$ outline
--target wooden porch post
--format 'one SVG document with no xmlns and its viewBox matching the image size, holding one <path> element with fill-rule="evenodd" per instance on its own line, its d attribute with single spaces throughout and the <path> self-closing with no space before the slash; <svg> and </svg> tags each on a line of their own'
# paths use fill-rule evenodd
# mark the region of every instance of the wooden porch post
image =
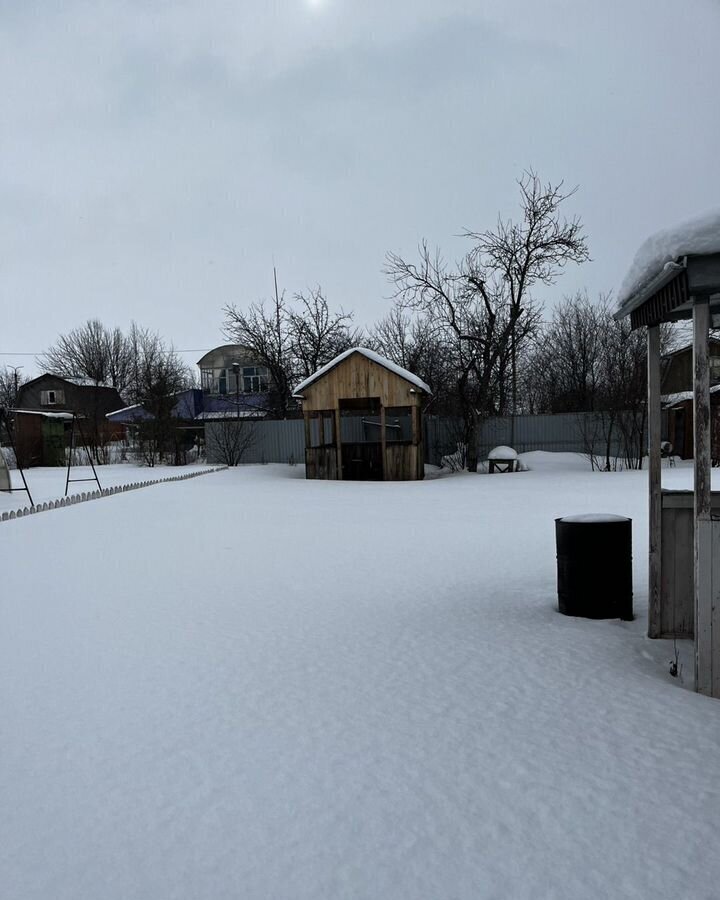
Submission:
<svg viewBox="0 0 720 900">
<path fill-rule="evenodd" d="M 334 411 L 335 429 L 336 456 L 337 458 L 337 480 L 343 480 L 342 457 L 342 441 L 341 418 L 339 403 L 339 401 L 336 401 L 336 406 Z"/>
<path fill-rule="evenodd" d="M 648 411 L 649 463 L 649 586 L 648 637 L 658 639 L 661 635 L 661 552 L 662 506 L 661 481 L 661 418 L 660 375 L 660 329 L 658 324 L 648 327 L 647 342 L 648 372 Z"/>
<path fill-rule="evenodd" d="M 708 342 L 710 321 L 709 302 L 705 300 L 695 301 L 693 308 L 693 354 L 694 388 L 693 408 L 694 420 L 694 585 L 695 619 L 695 675 L 696 691 L 713 697 L 712 621 L 713 617 L 712 550 L 711 481 L 710 410 Z"/>
<path fill-rule="evenodd" d="M 383 481 L 387 478 L 388 465 L 387 464 L 387 450 L 386 427 L 386 412 L 384 403 L 381 403 L 380 416 L 381 444 L 382 461 Z"/>
<path fill-rule="evenodd" d="M 424 476 L 424 452 L 422 426 L 421 409 L 417 398 L 411 407 L 412 427 L 412 439 L 414 455 L 414 469 L 416 478 L 421 480 Z"/>
</svg>

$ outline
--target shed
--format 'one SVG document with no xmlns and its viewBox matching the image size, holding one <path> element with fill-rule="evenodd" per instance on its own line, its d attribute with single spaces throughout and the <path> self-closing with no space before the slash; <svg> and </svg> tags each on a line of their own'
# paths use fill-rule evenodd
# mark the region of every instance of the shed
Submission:
<svg viewBox="0 0 720 900">
<path fill-rule="evenodd" d="M 301 401 L 305 426 L 306 477 L 312 479 L 371 480 L 418 480 L 424 478 L 424 462 L 422 418 L 423 401 L 431 394 L 430 388 L 418 377 L 369 349 L 356 347 L 339 355 L 296 387 L 293 396 Z"/>
<path fill-rule="evenodd" d="M 648 633 L 649 637 L 694 636 L 696 691 L 720 699 L 720 606 L 715 599 L 720 593 L 720 518 L 717 514 L 720 495 L 711 495 L 711 426 L 709 328 L 720 311 L 720 210 L 654 235 L 641 247 L 620 291 L 616 318 L 630 316 L 632 328 L 647 327 L 648 350 L 649 514 L 649 610 Z M 693 366 L 694 491 L 685 500 L 675 491 L 663 491 L 661 481 L 661 393 L 660 324 L 691 318 L 693 323 Z"/>
</svg>

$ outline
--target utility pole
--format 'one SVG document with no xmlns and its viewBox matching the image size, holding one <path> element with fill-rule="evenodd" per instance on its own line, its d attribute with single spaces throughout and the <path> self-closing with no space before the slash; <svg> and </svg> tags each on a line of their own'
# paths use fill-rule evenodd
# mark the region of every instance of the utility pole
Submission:
<svg viewBox="0 0 720 900">
<path fill-rule="evenodd" d="M 283 352 L 283 344 L 280 301 L 278 289 L 276 268 L 273 264 L 273 273 L 275 296 L 276 326 L 277 330 L 276 364 L 279 371 L 282 366 Z M 282 404 L 283 418 L 287 418 L 287 409 L 288 403 L 287 386 L 284 382 L 282 387 L 283 393 Z M 280 389 L 280 384 L 276 386 Z"/>
<path fill-rule="evenodd" d="M 13 408 L 17 400 L 19 376 L 18 378 L 18 371 L 24 367 L 22 366 L 9 366 L 7 367 L 13 371 L 14 383 L 14 391 L 12 401 Z"/>
<path fill-rule="evenodd" d="M 240 373 L 240 363 L 236 361 L 232 363 L 232 368 L 236 381 L 236 431 L 234 445 L 236 449 L 236 453 L 234 454 L 236 466 L 239 461 L 236 454 L 239 452 L 240 436 L 240 405 L 239 401 L 240 387 L 239 383 Z"/>
</svg>

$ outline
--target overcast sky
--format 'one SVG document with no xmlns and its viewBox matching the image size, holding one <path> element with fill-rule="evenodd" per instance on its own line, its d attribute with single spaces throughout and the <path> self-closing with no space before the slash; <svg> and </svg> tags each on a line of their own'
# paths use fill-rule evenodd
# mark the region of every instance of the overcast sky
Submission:
<svg viewBox="0 0 720 900">
<path fill-rule="evenodd" d="M 617 289 L 637 247 L 650 232 L 720 204 L 720 2 L 716 0 L 281 0 L 84 0 L 0 0 L 0 364 L 24 365 L 33 374 L 33 358 L 6 354 L 43 351 L 57 336 L 93 317 L 124 328 L 131 320 L 160 331 L 194 361 L 203 349 L 222 343 L 222 306 L 270 296 L 273 261 L 288 294 L 321 283 L 332 303 L 355 312 L 357 324 L 368 324 L 388 310 L 390 288 L 381 270 L 387 250 L 411 256 L 423 236 L 456 258 L 465 250 L 462 228 L 481 230 L 518 211 L 515 180 L 531 165 L 545 179 L 580 186 L 566 210 L 584 219 L 593 262 L 567 272 L 544 298 L 549 303 L 583 286 L 592 294 Z"/>
</svg>

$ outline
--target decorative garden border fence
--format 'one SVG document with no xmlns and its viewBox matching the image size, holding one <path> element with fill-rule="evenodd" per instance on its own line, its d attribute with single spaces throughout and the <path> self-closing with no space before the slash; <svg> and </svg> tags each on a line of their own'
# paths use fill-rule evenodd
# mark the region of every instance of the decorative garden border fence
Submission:
<svg viewBox="0 0 720 900">
<path fill-rule="evenodd" d="M 8 521 L 34 514 L 41 512 L 73 506 L 80 503 L 107 497 L 158 484 L 181 481 L 186 480 L 226 469 L 227 465 L 214 467 L 180 475 L 129 483 L 88 492 L 84 492 L 59 499 L 36 504 L 15 510 L 3 512 L 0 516 L 0 522 Z"/>
</svg>

